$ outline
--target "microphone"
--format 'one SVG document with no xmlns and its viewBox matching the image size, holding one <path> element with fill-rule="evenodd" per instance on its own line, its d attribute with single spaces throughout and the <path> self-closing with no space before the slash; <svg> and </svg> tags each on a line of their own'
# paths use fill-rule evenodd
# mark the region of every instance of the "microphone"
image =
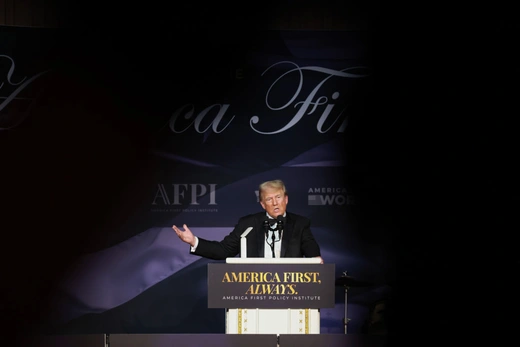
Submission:
<svg viewBox="0 0 520 347">
<path fill-rule="evenodd" d="M 265 230 L 266 238 L 268 235 L 268 233 L 270 224 L 268 219 L 266 219 L 265 221 L 264 219 L 263 226 Z"/>
<path fill-rule="evenodd" d="M 284 226 L 284 217 L 280 215 L 278 216 L 277 217 L 277 227 L 279 238 L 280 240 L 281 238 L 281 231 L 283 230 Z"/>
</svg>

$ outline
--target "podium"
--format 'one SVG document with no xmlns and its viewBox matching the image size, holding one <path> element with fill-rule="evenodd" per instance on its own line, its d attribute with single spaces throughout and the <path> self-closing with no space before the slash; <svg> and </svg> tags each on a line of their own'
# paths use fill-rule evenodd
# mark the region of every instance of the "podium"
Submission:
<svg viewBox="0 0 520 347">
<path fill-rule="evenodd" d="M 320 264 L 320 259 L 314 258 L 227 258 L 225 263 L 218 263 L 208 264 L 208 308 L 225 308 L 226 320 L 226 334 L 320 334 L 320 308 L 334 307 L 334 282 L 335 264 Z"/>
</svg>

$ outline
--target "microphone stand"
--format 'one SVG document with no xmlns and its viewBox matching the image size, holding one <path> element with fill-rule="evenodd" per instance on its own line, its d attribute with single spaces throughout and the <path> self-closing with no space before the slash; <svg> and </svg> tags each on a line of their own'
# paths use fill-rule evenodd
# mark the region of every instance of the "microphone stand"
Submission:
<svg viewBox="0 0 520 347">
<path fill-rule="evenodd" d="M 274 246 L 275 238 L 274 231 L 271 239 L 272 240 L 272 244 L 267 241 L 270 227 L 269 221 L 267 220 L 266 219 L 263 223 L 264 228 L 265 230 L 266 240 L 269 245 L 271 249 L 273 258 L 275 257 Z"/>
<path fill-rule="evenodd" d="M 276 257 L 275 252 L 275 245 L 276 239 L 275 232 L 277 229 L 278 233 L 278 241 L 281 241 L 283 227 L 284 221 L 283 223 L 283 218 L 282 216 L 278 216 L 276 222 L 277 226 L 276 229 L 271 229 L 269 220 L 265 220 L 263 223 L 264 229 L 265 227 L 266 240 L 270 247 L 272 252 L 272 257 L 274 258 Z M 270 244 L 268 241 L 268 233 L 270 229 L 272 231 L 271 242 Z"/>
<path fill-rule="evenodd" d="M 283 217 L 278 215 L 276 223 L 277 224 L 276 228 L 278 232 L 278 241 L 281 242 L 281 235 L 283 228 Z M 275 235 L 275 231 L 273 229 L 272 240 L 272 244 L 271 246 L 272 250 L 272 254 L 273 258 L 275 258 L 274 245 L 276 241 Z"/>
<path fill-rule="evenodd" d="M 271 240 L 272 240 L 271 246 L 270 244 L 272 252 L 272 257 L 275 258 L 275 250 L 274 252 L 275 238 L 276 240 L 274 231 L 273 229 Z"/>
</svg>

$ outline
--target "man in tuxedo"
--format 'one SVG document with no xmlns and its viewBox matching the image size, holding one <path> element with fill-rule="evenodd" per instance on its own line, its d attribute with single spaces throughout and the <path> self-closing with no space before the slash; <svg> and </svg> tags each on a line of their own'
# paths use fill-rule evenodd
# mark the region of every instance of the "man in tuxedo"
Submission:
<svg viewBox="0 0 520 347">
<path fill-rule="evenodd" d="M 197 237 L 190 230 L 185 223 L 182 230 L 173 224 L 172 228 L 180 239 L 191 246 L 190 253 L 210 259 L 223 260 L 229 257 L 235 257 L 241 252 L 241 236 L 249 227 L 253 228 L 247 235 L 247 257 L 254 257 L 278 258 L 283 257 L 317 257 L 324 263 L 321 257 L 320 248 L 313 235 L 310 228 L 310 219 L 287 211 L 288 197 L 285 185 L 282 180 L 272 180 L 264 182 L 259 185 L 259 197 L 260 203 L 265 212 L 260 212 L 241 217 L 233 230 L 221 241 L 212 241 Z"/>
</svg>

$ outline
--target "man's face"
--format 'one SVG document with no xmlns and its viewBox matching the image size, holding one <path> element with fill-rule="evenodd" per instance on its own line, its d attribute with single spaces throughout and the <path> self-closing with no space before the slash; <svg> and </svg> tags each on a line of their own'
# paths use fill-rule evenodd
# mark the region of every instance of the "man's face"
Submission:
<svg viewBox="0 0 520 347">
<path fill-rule="evenodd" d="M 261 205 L 271 217 L 275 218 L 280 215 L 284 215 L 288 201 L 288 196 L 284 194 L 283 190 L 279 189 L 268 188 L 263 191 L 262 195 L 262 199 L 260 202 Z"/>
</svg>

